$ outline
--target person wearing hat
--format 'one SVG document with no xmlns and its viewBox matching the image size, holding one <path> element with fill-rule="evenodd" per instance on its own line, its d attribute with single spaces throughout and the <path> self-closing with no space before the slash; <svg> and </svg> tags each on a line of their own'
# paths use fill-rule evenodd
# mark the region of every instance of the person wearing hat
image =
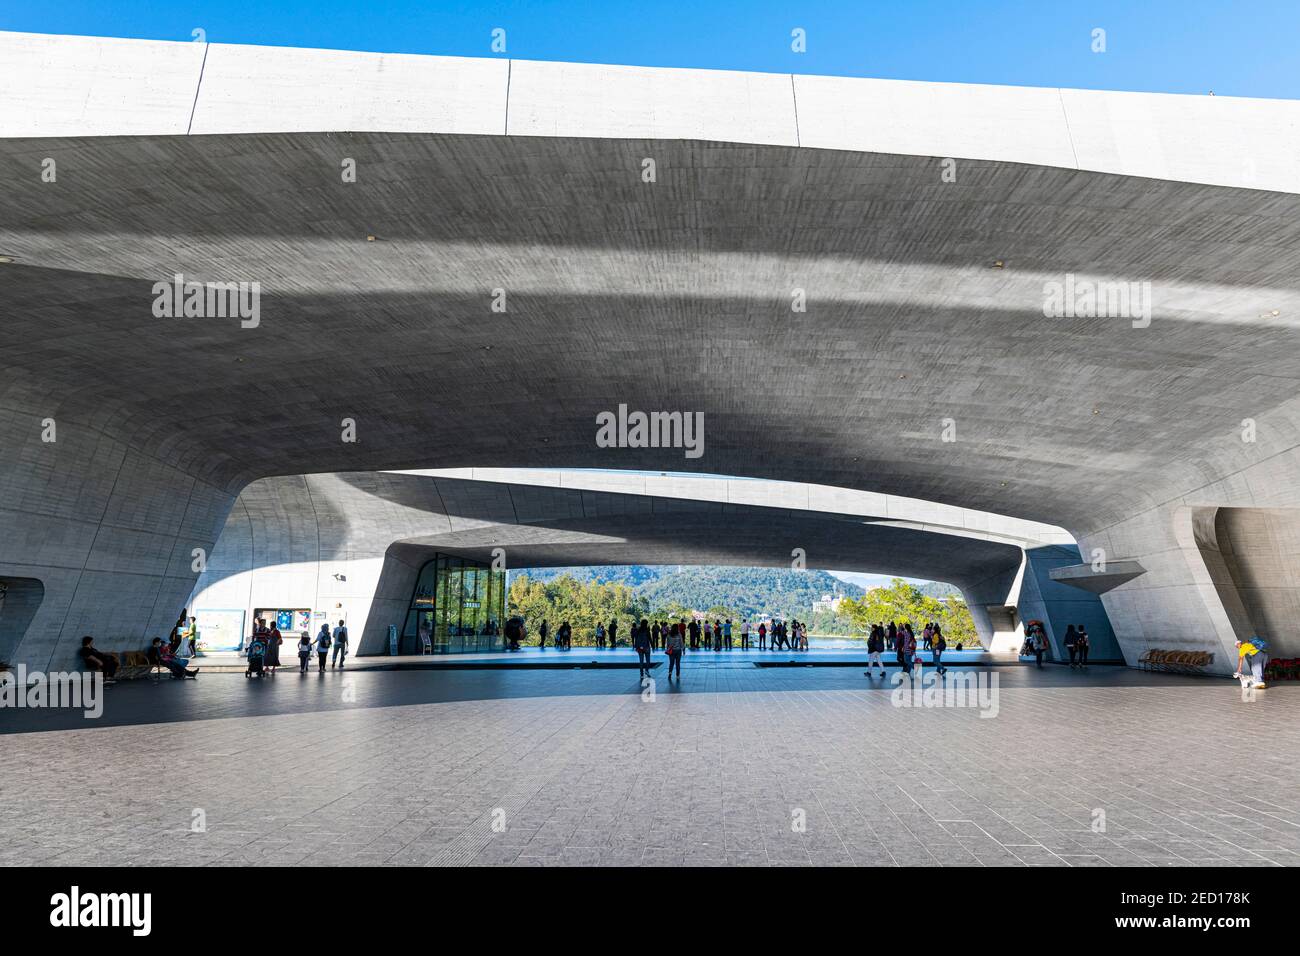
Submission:
<svg viewBox="0 0 1300 956">
<path fill-rule="evenodd" d="M 1237 670 L 1233 676 L 1239 679 L 1243 678 L 1246 669 L 1244 665 L 1249 664 L 1251 677 L 1244 681 L 1245 686 L 1253 686 L 1258 689 L 1266 688 L 1263 675 L 1264 668 L 1267 661 L 1266 643 L 1255 635 L 1248 642 L 1239 640 L 1235 642 L 1238 652 Z"/>
</svg>

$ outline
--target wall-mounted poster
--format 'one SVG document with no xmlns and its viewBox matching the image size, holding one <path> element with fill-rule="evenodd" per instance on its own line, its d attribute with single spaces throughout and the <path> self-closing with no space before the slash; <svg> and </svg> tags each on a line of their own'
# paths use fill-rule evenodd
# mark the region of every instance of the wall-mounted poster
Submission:
<svg viewBox="0 0 1300 956">
<path fill-rule="evenodd" d="M 213 652 L 236 651 L 242 647 L 244 632 L 245 611 L 229 609 L 195 609 L 193 613 L 195 617 L 198 630 L 197 648 L 200 654 Z"/>
<path fill-rule="evenodd" d="M 295 630 L 300 632 L 304 631 L 311 632 L 312 614 L 310 610 L 298 610 L 296 613 Z"/>
<path fill-rule="evenodd" d="M 291 610 L 278 610 L 276 613 L 276 626 L 282 633 L 288 631 L 292 630 L 294 622 L 294 612 Z"/>
</svg>

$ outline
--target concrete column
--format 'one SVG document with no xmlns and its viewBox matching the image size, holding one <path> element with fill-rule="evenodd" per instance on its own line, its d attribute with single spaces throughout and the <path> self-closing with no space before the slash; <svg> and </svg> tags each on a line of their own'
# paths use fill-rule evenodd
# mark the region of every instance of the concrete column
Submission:
<svg viewBox="0 0 1300 956">
<path fill-rule="evenodd" d="M 176 464 L 119 440 L 97 422 L 62 417 L 57 402 L 12 391 L 0 398 L 0 551 L 0 578 L 39 582 L 40 599 L 21 635 L 8 635 L 2 654 L 33 669 L 62 669 L 79 666 L 77 654 L 82 634 L 94 635 L 98 647 L 110 650 L 140 650 L 152 636 L 167 636 L 196 579 L 194 549 L 210 554 L 235 496 L 194 477 L 178 454 Z M 36 585 L 28 585 L 27 595 L 34 598 Z"/>
</svg>

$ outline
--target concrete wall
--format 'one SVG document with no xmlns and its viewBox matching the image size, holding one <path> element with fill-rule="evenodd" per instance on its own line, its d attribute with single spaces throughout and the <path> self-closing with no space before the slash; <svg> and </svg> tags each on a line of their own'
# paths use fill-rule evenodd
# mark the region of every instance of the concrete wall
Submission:
<svg viewBox="0 0 1300 956">
<path fill-rule="evenodd" d="M 1240 635 L 1257 634 L 1267 639 L 1273 657 L 1300 657 L 1300 510 L 1256 508 L 1219 508 L 1216 516 L 1217 542 L 1246 619 Z"/>
<path fill-rule="evenodd" d="M 1078 534 L 1083 554 L 1100 547 L 1109 561 L 1136 559 L 1146 572 L 1101 596 L 1126 658 L 1132 663 L 1148 649 L 1208 650 L 1216 655 L 1212 671 L 1230 675 L 1235 665 L 1234 641 L 1263 626 L 1276 632 L 1286 653 L 1295 649 L 1290 585 L 1300 567 L 1293 540 L 1293 515 L 1300 506 L 1300 453 L 1294 448 L 1269 456 L 1249 445 L 1239 445 L 1244 466 L 1234 474 L 1106 528 Z"/>
<path fill-rule="evenodd" d="M 1056 545 L 1028 549 L 1026 553 L 1026 566 L 1019 607 L 1022 621 L 1036 619 L 1044 621 L 1054 660 L 1069 660 L 1064 641 L 1067 627 L 1084 625 L 1089 637 L 1089 659 L 1093 661 L 1120 661 L 1124 656 L 1099 595 L 1054 581 L 1049 572 L 1055 568 L 1078 565 L 1081 559 L 1079 549 L 1073 545 L 1066 546 Z"/>
<path fill-rule="evenodd" d="M 37 669 L 73 667 L 82 634 L 95 636 L 98 647 L 111 650 L 142 649 L 153 635 L 166 637 L 197 576 L 192 568 L 194 548 L 211 552 L 235 496 L 186 472 L 183 453 L 168 461 L 134 448 L 91 422 L 62 417 L 57 398 L 11 394 L 0 399 L 0 578 L 38 580 L 42 597 L 20 639 L 8 634 L 0 652 Z M 41 440 L 50 433 L 44 422 L 54 421 L 53 441 Z"/>
<path fill-rule="evenodd" d="M 7 91 L 0 136 L 70 136 L 298 131 L 380 131 L 708 140 L 1025 163 L 1182 181 L 1300 192 L 1300 103 L 1246 98 L 1150 94 L 494 59 L 406 55 L 224 44 L 0 33 L 0 88 Z"/>
</svg>

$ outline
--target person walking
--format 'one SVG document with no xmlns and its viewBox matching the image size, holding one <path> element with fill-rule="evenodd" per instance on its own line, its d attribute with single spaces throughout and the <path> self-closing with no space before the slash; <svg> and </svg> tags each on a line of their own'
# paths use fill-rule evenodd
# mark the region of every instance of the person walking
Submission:
<svg viewBox="0 0 1300 956">
<path fill-rule="evenodd" d="M 315 642 L 318 658 L 318 673 L 324 673 L 332 641 L 329 629 L 327 624 L 322 624 L 321 630 L 317 637 Z"/>
<path fill-rule="evenodd" d="M 300 635 L 300 640 L 298 646 L 298 654 L 300 661 L 300 673 L 306 675 L 310 659 L 312 642 L 308 631 L 302 631 Z"/>
<path fill-rule="evenodd" d="M 869 635 L 867 644 L 869 664 L 868 670 L 864 672 L 864 676 L 871 676 L 873 667 L 879 667 L 881 678 L 885 677 L 886 673 L 881 656 L 884 648 L 884 628 L 878 624 L 873 626 Z"/>
<path fill-rule="evenodd" d="M 946 674 L 947 668 L 942 663 L 942 655 L 947 647 L 946 640 L 938 623 L 935 623 L 932 631 L 932 657 L 936 668 L 936 672 L 941 675 Z"/>
<path fill-rule="evenodd" d="M 909 676 L 913 678 L 913 666 L 915 661 L 917 645 L 915 637 L 909 626 L 904 628 L 899 638 L 900 644 L 900 653 L 904 669 Z"/>
<path fill-rule="evenodd" d="M 340 619 L 333 632 L 333 650 L 331 666 L 344 667 L 348 649 L 349 640 L 348 631 L 344 621 Z"/>
<path fill-rule="evenodd" d="M 681 660 L 684 649 L 684 637 L 679 623 L 673 623 L 665 645 L 669 662 L 668 679 L 671 680 L 675 672 L 679 682 L 681 677 Z"/>
<path fill-rule="evenodd" d="M 1035 626 L 1033 630 L 1033 649 L 1036 661 L 1036 665 L 1038 669 L 1042 669 L 1043 665 L 1043 659 L 1047 649 L 1047 642 L 1045 633 L 1041 626 Z"/>
<path fill-rule="evenodd" d="M 549 630 L 547 621 L 544 619 L 539 628 L 539 648 L 545 649 L 546 641 Z"/>
<path fill-rule="evenodd" d="M 1084 625 L 1079 624 L 1076 637 L 1076 645 L 1080 667 L 1086 667 L 1088 663 L 1089 638 Z"/>
<path fill-rule="evenodd" d="M 647 619 L 642 619 L 639 626 L 634 628 L 633 645 L 638 654 L 639 670 L 640 677 L 644 678 L 649 676 L 651 660 L 651 631 Z"/>
<path fill-rule="evenodd" d="M 189 625 L 186 636 L 188 655 L 191 659 L 197 656 L 197 639 L 198 635 L 196 617 L 189 617 Z"/>
<path fill-rule="evenodd" d="M 1076 630 L 1074 625 L 1069 625 L 1064 638 L 1064 642 L 1069 658 L 1069 666 L 1072 670 L 1076 667 L 1077 645 L 1077 637 Z"/>
</svg>

